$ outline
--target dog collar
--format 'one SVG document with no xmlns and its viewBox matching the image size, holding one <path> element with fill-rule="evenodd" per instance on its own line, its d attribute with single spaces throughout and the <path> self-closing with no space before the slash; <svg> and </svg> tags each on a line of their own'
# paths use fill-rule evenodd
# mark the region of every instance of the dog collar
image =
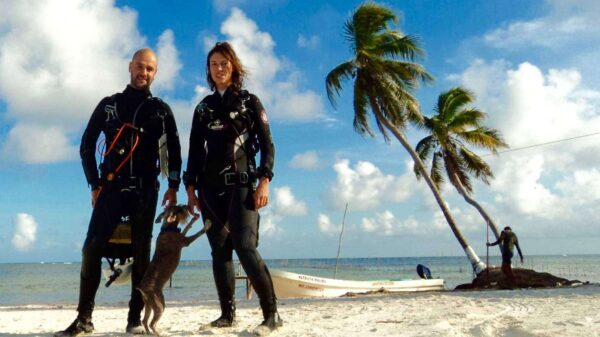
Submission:
<svg viewBox="0 0 600 337">
<path fill-rule="evenodd" d="M 161 233 L 166 232 L 173 232 L 180 233 L 181 231 L 182 230 L 178 227 L 161 227 Z"/>
</svg>

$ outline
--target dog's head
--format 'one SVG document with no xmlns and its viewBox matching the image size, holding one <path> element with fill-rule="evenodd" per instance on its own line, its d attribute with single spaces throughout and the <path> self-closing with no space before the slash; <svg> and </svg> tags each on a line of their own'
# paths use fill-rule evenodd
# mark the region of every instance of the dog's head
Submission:
<svg viewBox="0 0 600 337">
<path fill-rule="evenodd" d="M 157 223 L 163 222 L 162 227 L 178 227 L 179 224 L 185 224 L 190 214 L 187 205 L 181 204 L 179 205 L 167 206 L 163 212 L 159 214 L 155 221 Z"/>
</svg>

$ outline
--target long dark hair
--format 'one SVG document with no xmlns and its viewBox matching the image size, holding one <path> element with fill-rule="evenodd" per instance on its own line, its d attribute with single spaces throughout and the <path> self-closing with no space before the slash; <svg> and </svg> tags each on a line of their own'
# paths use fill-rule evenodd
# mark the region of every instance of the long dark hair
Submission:
<svg viewBox="0 0 600 337">
<path fill-rule="evenodd" d="M 215 83 L 211 77 L 210 70 L 210 58 L 213 54 L 218 52 L 226 58 L 232 65 L 232 85 L 238 90 L 242 89 L 244 79 L 247 74 L 247 72 L 240 61 L 231 45 L 227 42 L 217 42 L 215 45 L 208 53 L 206 61 L 206 75 L 208 84 L 210 88 L 214 91 L 216 87 Z"/>
</svg>

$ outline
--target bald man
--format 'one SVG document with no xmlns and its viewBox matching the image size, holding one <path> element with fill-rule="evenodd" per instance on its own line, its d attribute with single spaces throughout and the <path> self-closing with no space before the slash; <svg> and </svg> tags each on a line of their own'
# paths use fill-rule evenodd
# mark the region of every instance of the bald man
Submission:
<svg viewBox="0 0 600 337">
<path fill-rule="evenodd" d="M 135 289 L 149 264 L 153 223 L 158 200 L 159 148 L 159 138 L 166 136 L 167 162 L 162 165 L 167 167 L 168 187 L 162 200 L 162 206 L 177 204 L 176 194 L 180 183 L 181 159 L 179 138 L 173 113 L 167 104 L 151 94 L 150 87 L 157 72 L 157 57 L 152 50 L 146 48 L 137 51 L 129 64 L 130 82 L 124 91 L 102 99 L 94 111 L 83 134 L 80 150 L 84 173 L 91 190 L 91 203 L 93 210 L 82 252 L 78 314 L 74 322 L 64 331 L 57 332 L 54 336 L 77 336 L 93 332 L 92 315 L 96 293 L 101 280 L 101 259 L 106 253 L 107 244 L 118 223 L 129 223 L 131 227 L 132 250 L 130 254 L 134 259 L 132 270 L 132 288 L 126 332 L 136 334 L 145 333 L 140 321 L 140 315 L 143 308 L 143 301 L 139 292 Z M 99 171 L 96 159 L 97 140 L 103 132 L 105 145 Z"/>
</svg>

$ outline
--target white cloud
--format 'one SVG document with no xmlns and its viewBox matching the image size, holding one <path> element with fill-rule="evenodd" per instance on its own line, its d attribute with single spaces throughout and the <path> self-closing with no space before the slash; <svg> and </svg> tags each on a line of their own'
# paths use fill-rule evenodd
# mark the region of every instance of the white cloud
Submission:
<svg viewBox="0 0 600 337">
<path fill-rule="evenodd" d="M 14 219 L 14 231 L 12 241 L 13 246 L 20 251 L 27 251 L 33 244 L 36 240 L 37 224 L 33 216 L 28 214 L 22 213 L 18 213 Z"/>
<path fill-rule="evenodd" d="M 305 202 L 297 199 L 292 190 L 289 186 L 282 186 L 273 189 L 273 196 L 268 206 L 261 210 L 261 220 L 260 229 L 261 235 L 267 236 L 276 236 L 282 234 L 283 230 L 279 225 L 287 216 L 300 216 L 308 214 L 308 210 Z"/>
<path fill-rule="evenodd" d="M 60 127 L 47 127 L 32 125 L 18 124 L 12 128 L 9 132 L 6 143 L 4 144 L 2 154 L 5 160 L 14 161 L 21 161 L 30 164 L 38 164 L 59 162 L 76 158 L 78 154 L 78 148 L 71 144 L 70 140 L 66 137 L 65 133 Z"/>
<path fill-rule="evenodd" d="M 307 38 L 302 34 L 300 34 L 297 39 L 297 45 L 300 47 L 310 49 L 315 49 L 319 46 L 320 42 L 320 41 L 319 37 L 314 35 Z"/>
<path fill-rule="evenodd" d="M 499 28 L 485 35 L 483 41 L 497 48 L 508 49 L 529 49 L 533 47 L 538 47 L 554 49 L 561 49 L 568 45 L 577 45 L 585 43 L 593 45 L 600 40 L 600 27 L 597 23 L 597 18 L 600 13 L 600 7 L 597 1 L 591 0 L 568 1 L 554 0 L 548 2 L 550 9 L 548 16 L 536 18 L 529 21 L 518 21 L 510 23 L 505 27 Z"/>
<path fill-rule="evenodd" d="M 248 89 L 259 96 L 271 116 L 275 119 L 283 121 L 309 121 L 319 119 L 325 119 L 323 102 L 321 96 L 310 90 L 301 90 L 299 83 L 301 76 L 298 72 L 294 70 L 292 65 L 276 55 L 274 50 L 275 44 L 270 34 L 261 31 L 256 23 L 245 15 L 239 8 L 233 8 L 230 16 L 222 23 L 221 32 L 232 45 L 244 65 L 249 70 Z M 206 45 L 215 38 L 210 37 L 204 40 Z"/>
<path fill-rule="evenodd" d="M 600 93 L 583 86 L 581 73 L 573 69 L 550 69 L 545 73 L 532 63 L 522 63 L 515 69 L 511 69 L 508 63 L 500 61 L 488 63 L 478 60 L 460 76 L 461 82 L 477 94 L 476 105 L 489 113 L 489 125 L 501 130 L 507 142 L 515 148 L 588 134 L 600 131 Z M 574 230 L 581 224 L 588 223 L 589 212 L 600 212 L 599 196 L 590 191 L 592 180 L 598 173 L 595 169 L 599 163 L 596 157 L 589 154 L 599 152 L 600 146 L 594 136 L 505 154 L 490 160 L 496 179 L 491 182 L 491 188 L 496 193 L 496 201 L 508 207 L 508 211 L 533 219 L 557 222 L 569 220 Z M 483 75 L 478 78 L 475 74 L 480 70 Z"/>
<path fill-rule="evenodd" d="M 350 161 L 346 159 L 341 159 L 332 166 L 337 175 L 335 184 L 331 185 L 326 193 L 326 200 L 332 208 L 343 210 L 347 202 L 352 210 L 368 210 L 373 209 L 386 202 L 402 202 L 408 199 L 412 194 L 416 184 L 414 175 L 412 169 L 408 169 L 409 164 L 406 165 L 407 169 L 402 176 L 386 175 L 372 163 L 365 161 L 360 161 L 355 164 L 353 168 L 350 165 Z"/>
<path fill-rule="evenodd" d="M 131 9 L 115 7 L 113 1 L 94 1 L 74 0 L 70 1 L 6 1 L 2 3 L 2 11 L 11 15 L 1 15 L 0 26 L 0 99 L 6 106 L 6 117 L 13 123 L 5 144 L 1 144 L 3 155 L 24 160 L 29 163 L 45 163 L 74 158 L 73 143 L 78 143 L 80 130 L 101 98 L 123 89 L 129 81 L 128 64 L 134 51 L 146 45 L 146 40 L 137 29 L 137 13 Z M 178 70 L 177 52 L 174 48 L 172 32 L 166 30 L 159 42 L 159 50 L 165 60 L 163 73 L 159 72 L 156 79 L 165 88 L 171 87 Z M 35 146 L 31 146 L 34 140 L 38 140 Z M 31 134 L 32 129 L 40 134 Z M 26 151 L 22 155 L 15 151 Z M 49 147 L 53 150 L 45 152 Z"/>
<path fill-rule="evenodd" d="M 282 215 L 304 215 L 307 213 L 307 209 L 306 204 L 302 201 L 297 200 L 289 186 L 281 186 L 283 187 L 274 188 L 274 208 L 276 213 Z"/>
<path fill-rule="evenodd" d="M 182 65 L 179 59 L 178 51 L 175 46 L 174 42 L 175 38 L 172 30 L 165 30 L 160 36 L 157 46 L 158 68 L 157 75 L 153 84 L 153 90 L 172 90 L 174 86 L 174 83 L 178 76 Z"/>
<path fill-rule="evenodd" d="M 290 167 L 296 169 L 311 170 L 315 170 L 319 168 L 319 158 L 316 151 L 307 151 L 307 152 L 296 154 L 291 160 L 289 164 Z"/>
<path fill-rule="evenodd" d="M 600 27 L 597 23 L 597 19 L 600 14 L 600 2 L 593 0 L 575 0 L 571 1 L 559 0 L 546 0 L 542 5 L 544 15 L 528 20 L 513 21 L 484 35 L 482 39 L 484 45 L 494 48 L 493 54 L 498 56 L 498 52 L 517 57 L 522 60 L 533 60 L 537 63 L 544 62 L 564 68 L 577 68 L 582 74 L 586 74 L 586 82 L 599 86 L 600 70 L 596 65 L 600 52 Z M 472 46 L 469 50 L 478 50 L 483 46 Z"/>
<path fill-rule="evenodd" d="M 273 214 L 271 210 L 261 211 L 260 226 L 259 231 L 260 229 L 260 235 L 267 238 L 280 236 L 284 232 L 281 228 L 277 223 L 283 219 L 280 215 Z"/>
<path fill-rule="evenodd" d="M 246 0 L 213 0 L 213 5 L 218 12 L 225 12 L 233 8 L 233 7 L 237 7 L 246 3 L 248 1 Z"/>
<path fill-rule="evenodd" d="M 380 213 L 378 211 L 373 218 L 363 217 L 361 222 L 360 229 L 364 232 L 384 236 L 403 236 L 426 235 L 447 235 L 451 234 L 449 227 L 441 211 L 437 210 L 432 213 L 432 219 L 425 221 L 419 221 L 412 216 L 404 219 L 399 219 L 390 210 L 386 210 Z M 452 209 L 452 214 L 459 225 L 459 230 L 462 232 L 470 231 L 475 228 L 467 223 L 473 220 L 471 219 L 467 220 L 468 217 L 465 217 L 459 209 Z"/>
<path fill-rule="evenodd" d="M 328 216 L 324 214 L 320 213 L 319 214 L 317 220 L 319 228 L 320 231 L 324 233 L 331 234 L 339 234 L 341 229 L 341 224 L 333 224 Z"/>
</svg>

